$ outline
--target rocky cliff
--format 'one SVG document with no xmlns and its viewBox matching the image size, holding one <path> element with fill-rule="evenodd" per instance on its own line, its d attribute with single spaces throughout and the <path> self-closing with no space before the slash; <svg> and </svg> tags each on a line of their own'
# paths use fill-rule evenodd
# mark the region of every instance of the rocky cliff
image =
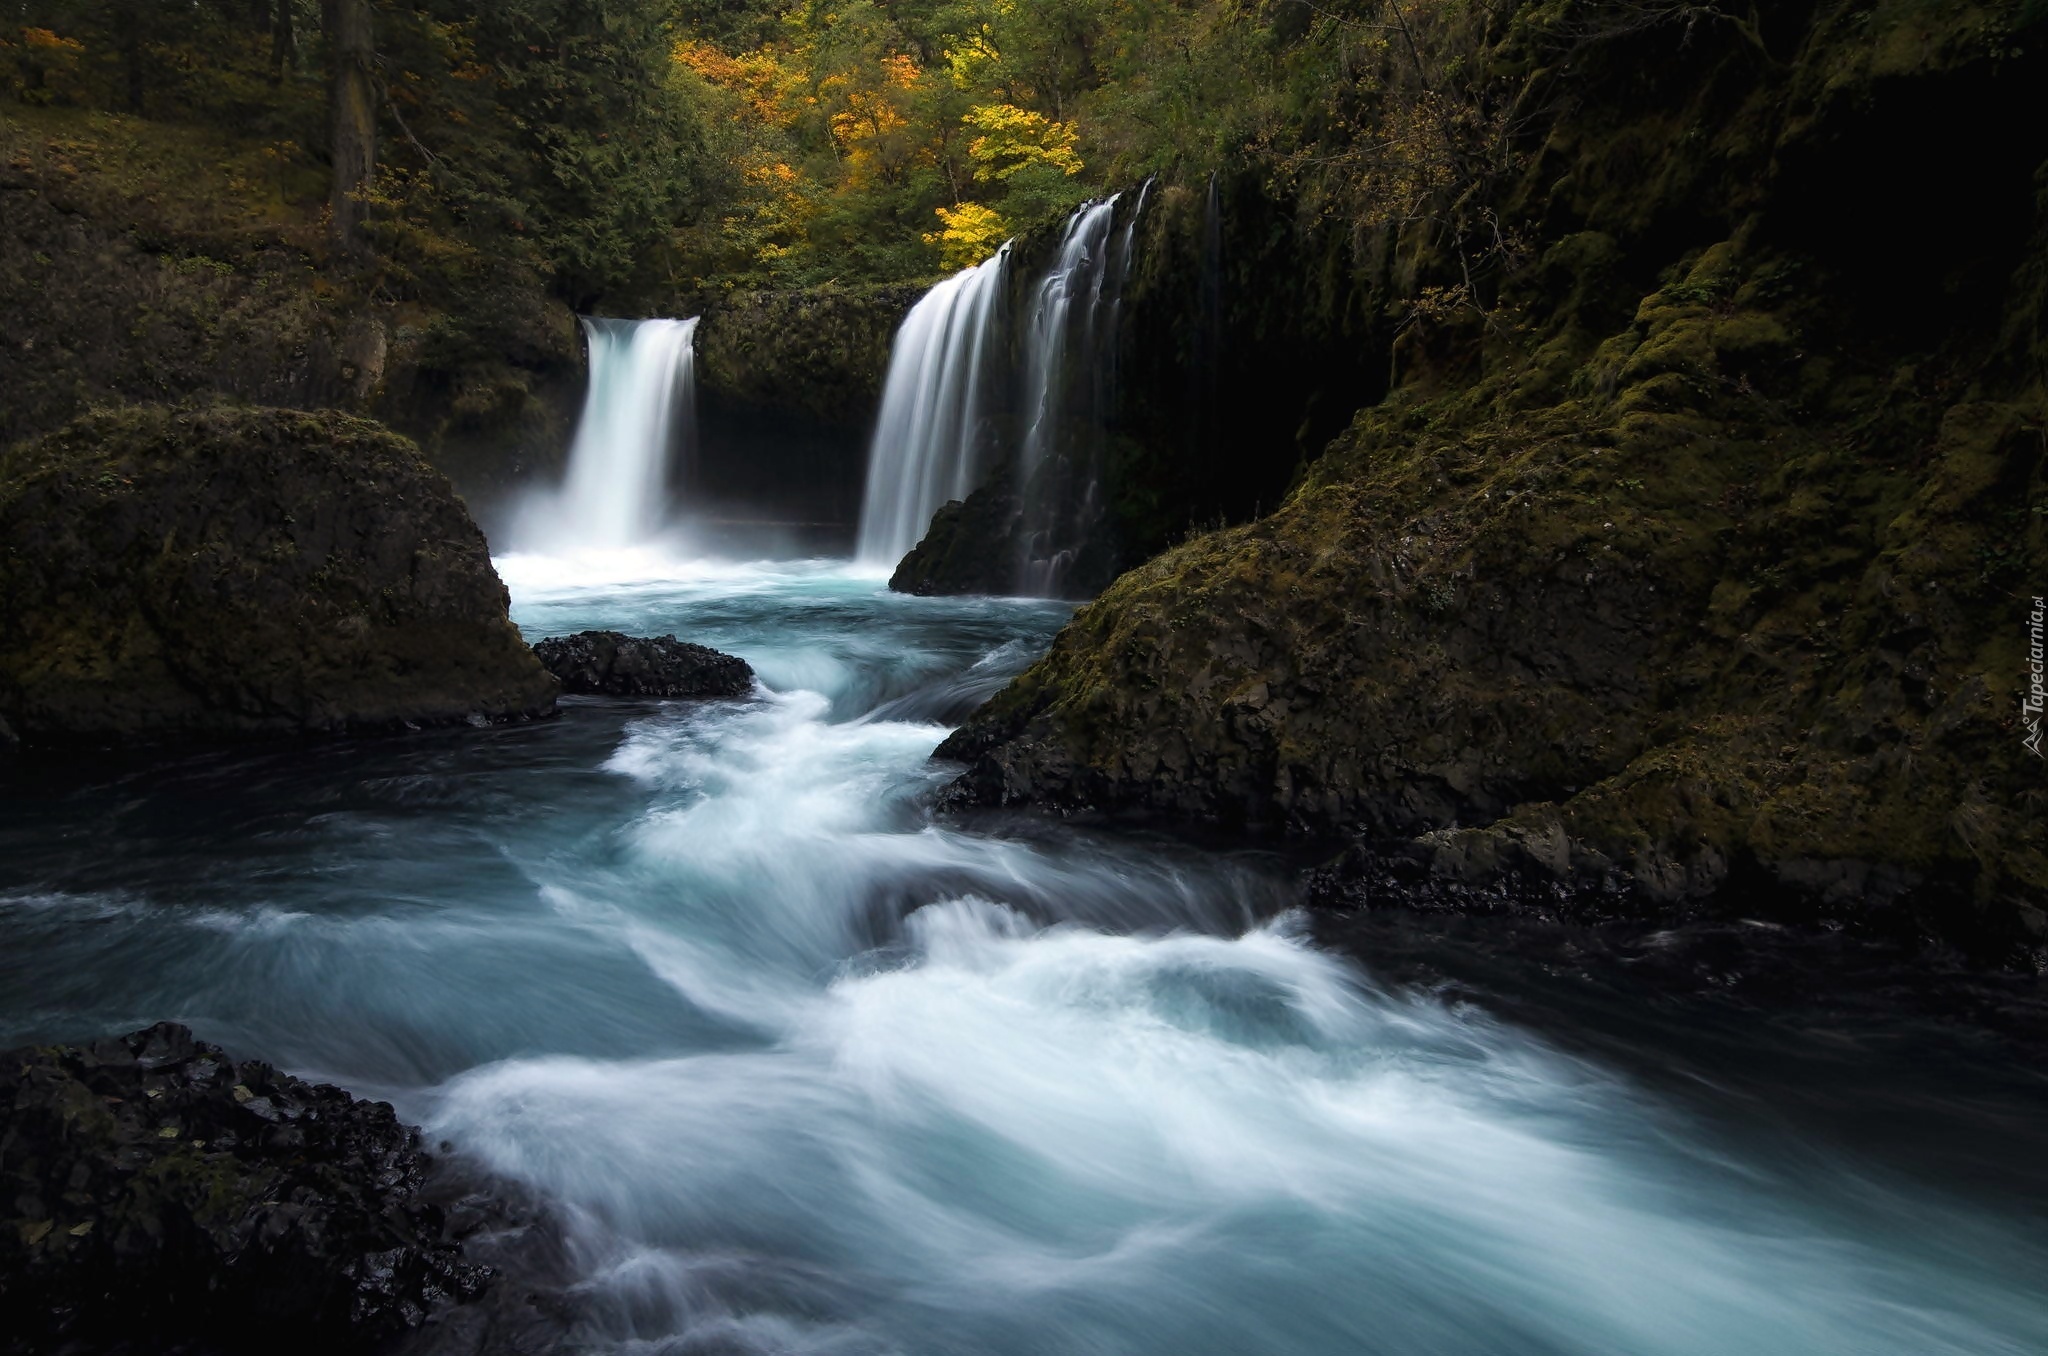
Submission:
<svg viewBox="0 0 2048 1356">
<path fill-rule="evenodd" d="M 706 399 L 777 417 L 794 414 L 865 437 L 873 422 L 895 329 L 925 289 L 917 284 L 726 293 L 703 302 L 697 342 L 699 384 Z"/>
<path fill-rule="evenodd" d="M 2044 938 L 2043 763 L 2024 745 L 2023 702 L 2038 594 L 2048 590 L 2048 220 L 2041 190 L 2048 123 L 2028 113 L 2048 65 L 2019 5 L 1820 4 L 1746 27 L 1732 18 L 1587 30 L 1573 7 L 1533 7 L 1453 36 L 1483 68 L 1516 83 L 1534 130 L 1486 206 L 1519 253 L 1492 296 L 1456 295 L 1439 235 L 1398 227 L 1364 243 L 1379 267 L 1376 304 L 1398 319 L 1395 390 L 1363 411 L 1271 517 L 1190 540 L 1120 579 L 940 752 L 969 765 L 952 795 L 964 804 L 1030 803 L 1356 845 L 1322 879 L 1325 897 L 1666 912 L 1724 908 L 1900 929 L 2007 956 Z"/>
<path fill-rule="evenodd" d="M 849 550 L 863 495 L 868 448 L 895 329 L 923 291 L 923 286 L 869 285 L 852 287 L 716 292 L 703 298 L 677 297 L 666 304 L 682 314 L 702 309 L 696 338 L 700 454 L 686 472 L 687 491 L 694 507 L 714 524 L 723 519 L 783 530 L 784 549 Z"/>
<path fill-rule="evenodd" d="M 274 406 L 343 409 L 374 416 L 411 436 L 480 509 L 527 477 L 556 469 L 580 393 L 583 368 L 573 316 L 528 268 L 425 236 L 400 241 L 375 276 L 340 276 L 328 269 L 319 212 L 326 186 L 267 145 L 207 130 L 100 113 L 12 106 L 0 123 L 0 308 L 10 320 L 0 351 L 0 445 L 52 430 L 89 407 L 117 401 L 166 401 L 213 395 Z"/>
<path fill-rule="evenodd" d="M 370 422 L 343 415 L 224 407 L 177 410 L 144 406 L 94 413 L 0 455 L 0 715 L 25 745 L 97 744 L 390 729 L 422 724 L 532 717 L 553 710 L 555 687 L 507 617 L 507 597 L 480 533 L 444 477 L 427 466 L 414 445 Z"/>
<path fill-rule="evenodd" d="M 1122 572 L 1200 529 L 1248 521 L 1274 506 L 1358 407 L 1383 395 L 1395 322 L 1371 309 L 1372 273 L 1343 268 L 1348 232 L 1329 222 L 1298 225 L 1253 172 L 1236 171 L 1193 185 L 1146 182 L 1116 196 L 1105 275 L 1082 285 L 1099 312 L 1065 343 L 1058 380 L 1065 397 L 1043 406 L 1023 380 L 1035 367 L 1027 348 L 1040 325 L 1037 292 L 1059 253 L 1065 220 L 1042 223 L 1013 243 L 992 368 L 1001 377 L 984 399 L 1002 461 L 958 510 L 938 515 L 891 585 L 900 591 L 927 594 L 1006 593 L 1018 590 L 1028 502 L 1039 505 L 1040 529 L 1066 557 L 1056 588 L 1063 596 L 1091 597 Z M 1051 460 L 1028 475 L 1017 463 L 1024 429 L 1046 419 Z"/>
</svg>

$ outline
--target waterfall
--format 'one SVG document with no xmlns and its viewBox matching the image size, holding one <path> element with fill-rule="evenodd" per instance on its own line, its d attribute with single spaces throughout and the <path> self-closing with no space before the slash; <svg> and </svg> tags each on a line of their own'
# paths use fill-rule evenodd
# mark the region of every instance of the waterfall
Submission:
<svg viewBox="0 0 2048 1356">
<path fill-rule="evenodd" d="M 983 409 L 991 334 L 1010 248 L 1007 243 L 994 257 L 933 287 L 909 313 L 893 341 L 880 414 L 870 451 L 868 477 L 861 514 L 857 556 L 864 564 L 893 566 L 920 541 L 938 507 L 973 491 L 984 468 Z"/>
<path fill-rule="evenodd" d="M 1222 210 L 1218 174 L 1210 173 L 1205 203 L 1197 323 L 1191 327 L 1191 361 L 1187 366 L 1188 398 L 1189 464 L 1203 480 L 1213 481 L 1219 469 L 1215 463 L 1222 449 L 1220 404 L 1224 306 L 1222 267 Z"/>
<path fill-rule="evenodd" d="M 1079 208 L 1068 221 L 1058 254 L 1034 289 L 1026 335 L 1025 407 L 1029 419 L 1022 440 L 1018 477 L 1022 496 L 1020 587 L 1025 594 L 1049 595 L 1059 591 L 1063 576 L 1099 513 L 1099 437 L 1107 411 L 1108 377 L 1113 367 L 1114 323 L 1132 250 L 1109 248 L 1117 195 Z"/>
<path fill-rule="evenodd" d="M 559 552 L 634 546 L 653 536 L 665 521 L 669 462 L 678 440 L 687 448 L 694 439 L 694 333 L 698 319 L 625 320 L 585 317 L 582 321 L 589 347 L 589 387 L 569 456 L 568 473 L 560 489 L 531 501 L 521 523 L 529 545 Z"/>
</svg>

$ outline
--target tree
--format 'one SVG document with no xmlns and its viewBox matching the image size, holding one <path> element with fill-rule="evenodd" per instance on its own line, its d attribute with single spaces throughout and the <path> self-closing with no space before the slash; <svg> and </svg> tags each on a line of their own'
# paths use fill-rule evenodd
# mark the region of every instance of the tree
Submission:
<svg viewBox="0 0 2048 1356">
<path fill-rule="evenodd" d="M 327 46 L 332 175 L 330 237 L 338 256 L 360 264 L 370 253 L 363 227 L 365 202 L 376 167 L 376 86 L 370 0 L 323 0 L 322 19 Z"/>
<path fill-rule="evenodd" d="M 665 0 L 436 0 L 458 27 L 469 67 L 487 74 L 468 85 L 481 102 L 442 154 L 442 178 L 474 219 L 494 215 L 504 228 L 537 248 L 553 272 L 558 290 L 579 308 L 667 281 L 675 233 L 702 195 L 705 128 L 676 74 L 674 33 Z"/>
<path fill-rule="evenodd" d="M 271 0 L 269 19 L 271 39 L 270 56 L 270 83 L 274 85 L 281 83 L 287 71 L 296 65 L 298 57 L 298 39 L 294 12 L 295 0 Z"/>
<path fill-rule="evenodd" d="M 134 7 L 138 12 L 126 16 L 126 22 L 118 22 L 112 25 L 119 36 L 126 110 L 130 114 L 141 116 L 145 109 L 145 60 L 143 47 L 148 14 L 155 6 L 146 4 Z"/>
</svg>

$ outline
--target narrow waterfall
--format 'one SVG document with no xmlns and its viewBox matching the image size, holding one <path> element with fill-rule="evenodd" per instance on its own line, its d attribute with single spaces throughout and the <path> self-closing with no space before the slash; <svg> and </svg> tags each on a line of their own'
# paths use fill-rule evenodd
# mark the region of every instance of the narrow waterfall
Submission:
<svg viewBox="0 0 2048 1356">
<path fill-rule="evenodd" d="M 1063 575 L 1099 512 L 1099 445 L 1115 342 L 1114 323 L 1131 249 L 1112 250 L 1111 233 L 1119 194 L 1079 208 L 1069 219 L 1058 254 L 1034 289 L 1027 332 L 1024 410 L 1029 421 L 1021 441 L 1019 476 L 1022 505 L 1019 587 L 1025 594 L 1050 595 L 1059 592 Z"/>
<path fill-rule="evenodd" d="M 920 541 L 939 506 L 972 492 L 986 464 L 983 413 L 991 335 L 1010 250 L 1008 243 L 994 257 L 935 286 L 909 313 L 893 341 L 880 414 L 872 443 L 856 553 L 862 564 L 893 566 Z"/>
<path fill-rule="evenodd" d="M 1216 476 L 1215 461 L 1220 452 L 1222 346 L 1224 341 L 1222 255 L 1222 207 L 1217 173 L 1210 173 L 1205 202 L 1197 324 L 1191 327 L 1191 360 L 1187 367 L 1188 396 L 1189 464 L 1206 480 Z"/>
<path fill-rule="evenodd" d="M 521 523 L 526 546 L 555 552 L 626 547 L 647 541 L 665 522 L 669 464 L 679 441 L 686 456 L 694 436 L 694 333 L 698 319 L 626 320 L 586 317 L 582 321 L 589 347 L 589 387 L 569 456 L 568 473 L 560 489 L 531 501 Z"/>
<path fill-rule="evenodd" d="M 1090 333 L 1096 350 L 1093 356 L 1094 413 L 1098 420 L 1108 417 L 1118 395 L 1118 378 L 1121 349 L 1119 332 L 1124 308 L 1124 294 L 1130 282 L 1137 256 L 1137 234 L 1155 180 L 1149 177 L 1141 183 L 1134 202 L 1105 263 L 1107 275 L 1101 287 L 1100 314 Z"/>
</svg>

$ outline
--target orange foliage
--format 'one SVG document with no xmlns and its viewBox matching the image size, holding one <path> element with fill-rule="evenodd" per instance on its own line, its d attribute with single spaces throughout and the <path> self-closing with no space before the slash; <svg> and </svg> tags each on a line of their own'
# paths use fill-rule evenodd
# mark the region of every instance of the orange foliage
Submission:
<svg viewBox="0 0 2048 1356">
<path fill-rule="evenodd" d="M 794 124 L 808 100 L 801 96 L 802 75 L 784 66 L 772 49 L 762 48 L 735 57 L 706 42 L 683 41 L 673 48 L 673 59 L 708 83 L 741 95 L 745 100 L 745 115 L 770 126 L 788 127 Z"/>
<path fill-rule="evenodd" d="M 61 36 L 50 30 L 41 28 L 26 28 L 22 30 L 24 46 L 56 52 L 82 52 L 85 48 L 83 42 Z"/>
</svg>

